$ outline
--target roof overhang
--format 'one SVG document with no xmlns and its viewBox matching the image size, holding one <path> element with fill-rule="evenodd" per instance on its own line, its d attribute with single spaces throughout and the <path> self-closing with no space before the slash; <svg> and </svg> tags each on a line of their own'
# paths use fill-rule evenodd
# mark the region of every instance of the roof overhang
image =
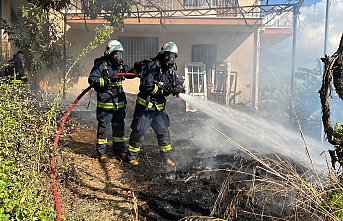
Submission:
<svg viewBox="0 0 343 221">
<path fill-rule="evenodd" d="M 283 28 L 265 28 L 261 36 L 261 50 L 263 51 L 271 47 L 280 42 L 293 35 L 293 28 L 291 27 L 287 27 Z"/>
<path fill-rule="evenodd" d="M 243 18 L 176 18 L 161 19 L 159 18 L 146 18 L 124 18 L 124 30 L 128 31 L 143 32 L 158 32 L 162 31 L 167 32 L 212 32 L 231 32 L 239 30 L 239 32 L 253 32 L 255 28 L 261 26 L 262 20 L 258 18 L 243 19 Z M 99 26 L 101 24 L 108 24 L 107 20 L 101 19 L 90 20 L 78 19 L 68 19 L 68 25 L 75 29 L 84 29 L 86 24 L 88 29 L 92 29 Z"/>
</svg>

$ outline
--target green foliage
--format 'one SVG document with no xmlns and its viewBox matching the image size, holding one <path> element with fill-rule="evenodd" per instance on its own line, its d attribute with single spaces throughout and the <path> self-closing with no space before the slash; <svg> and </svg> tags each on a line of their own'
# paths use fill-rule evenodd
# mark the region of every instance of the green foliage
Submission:
<svg viewBox="0 0 343 221">
<path fill-rule="evenodd" d="M 36 5 L 44 9 L 45 10 L 49 10 L 51 8 L 55 10 L 60 11 L 66 7 L 67 6 L 71 4 L 71 0 L 44 0 L 46 1 L 38 0 L 27 0 L 27 1 Z"/>
<path fill-rule="evenodd" d="M 343 190 L 340 188 L 336 188 L 338 189 L 332 189 L 328 191 L 329 198 L 323 205 L 324 208 L 329 212 L 335 214 L 338 218 L 342 218 L 343 216 Z"/>
<path fill-rule="evenodd" d="M 56 117 L 60 112 L 58 105 L 62 92 L 63 85 L 69 74 L 78 61 L 88 53 L 101 44 L 113 33 L 113 27 L 105 26 L 97 30 L 95 38 L 82 51 L 78 58 L 68 70 L 62 82 L 60 90 L 52 105 L 48 100 L 37 101 L 38 95 L 33 95 L 30 91 L 27 85 L 10 85 L 4 82 L 0 82 L 0 103 L 2 108 L 0 110 L 0 203 L 0 220 L 54 220 L 56 215 L 52 206 L 50 185 L 45 185 L 50 182 L 48 174 L 42 173 L 42 168 L 49 168 L 49 161 L 51 142 L 52 138 L 55 134 Z"/>
<path fill-rule="evenodd" d="M 0 27 L 8 37 L 8 39 L 16 48 L 24 51 L 25 55 L 25 65 L 30 75 L 37 74 L 45 74 L 47 70 L 56 73 L 55 76 L 58 79 L 62 79 L 67 67 L 71 65 L 74 61 L 66 52 L 67 49 L 71 44 L 65 40 L 63 26 L 64 19 L 62 14 L 52 10 L 46 10 L 36 4 L 29 4 L 28 7 L 21 6 L 21 12 L 18 16 L 22 18 L 24 24 L 9 25 L 6 20 L 0 18 Z M 68 86 L 71 86 L 78 81 L 79 72 L 83 68 L 75 68 L 68 73 L 69 81 Z M 80 64 L 73 64 L 73 67 L 78 67 Z"/>
<path fill-rule="evenodd" d="M 320 89 L 321 85 L 322 74 L 319 67 L 314 69 L 303 68 L 299 68 L 295 73 L 294 83 L 295 83 L 294 90 L 295 88 L 295 94 L 294 98 L 295 106 L 297 112 L 302 120 L 309 121 L 317 121 L 321 119 L 319 117 L 321 113 L 320 105 L 320 101 L 318 95 L 318 90 Z"/>
<path fill-rule="evenodd" d="M 130 13 L 130 6 L 133 4 L 138 4 L 137 2 L 130 0 L 81 0 L 82 8 L 83 13 L 88 16 L 92 19 L 96 19 L 100 15 L 104 15 L 104 17 L 112 26 L 117 27 L 121 27 L 123 24 L 124 13 Z M 39 7 L 47 11 L 51 8 L 57 11 L 61 11 L 71 5 L 71 0 L 56 0 L 48 1 L 32 0 L 28 0 L 28 1 Z"/>
<path fill-rule="evenodd" d="M 264 72 L 260 82 L 264 82 L 266 84 L 260 86 L 259 91 L 259 108 L 260 112 L 269 116 L 277 116 L 285 119 L 289 119 L 289 78 L 279 74 L 266 70 Z"/>
<path fill-rule="evenodd" d="M 17 24 L 12 26 L 9 25 L 5 19 L 1 19 L 1 28 L 8 37 L 8 40 L 17 48 L 25 52 L 25 65 L 29 73 L 34 73 L 43 68 L 50 70 L 59 71 L 64 67 L 65 58 L 64 53 L 64 44 L 63 29 L 61 29 L 60 22 L 63 19 L 60 14 L 54 14 L 30 3 L 29 7 L 21 6 L 21 12 L 19 15 L 24 20 L 22 25 Z M 50 19 L 53 15 L 55 19 Z"/>
<path fill-rule="evenodd" d="M 49 147 L 39 149 L 44 139 L 48 141 L 49 137 L 42 136 L 41 132 L 41 126 L 45 123 L 46 119 L 44 116 L 44 107 L 48 105 L 48 101 L 34 99 L 35 95 L 31 94 L 30 90 L 24 85 L 9 85 L 1 79 L 0 86 L 0 121 L 0 220 L 53 220 L 55 216 L 54 208 L 50 199 L 51 190 L 49 188 L 48 174 L 43 173 L 41 168 L 47 168 L 49 164 L 48 154 Z"/>
<path fill-rule="evenodd" d="M 124 13 L 129 13 L 130 11 L 130 7 L 133 2 L 134 1 L 122 0 L 104 0 L 100 1 L 96 0 L 81 0 L 82 5 L 82 9 L 85 15 L 90 17 L 91 19 L 95 19 L 100 15 L 104 15 L 104 17 L 112 26 L 117 27 L 121 27 L 123 24 Z"/>
<path fill-rule="evenodd" d="M 320 103 L 318 96 L 318 90 L 320 89 L 322 76 L 320 69 L 320 62 L 318 59 L 318 65 L 315 69 L 302 68 L 298 68 L 294 75 L 294 86 L 292 95 L 293 102 L 299 118 L 303 121 L 319 121 L 321 112 Z M 287 77 L 281 74 L 273 73 L 265 69 L 263 75 L 267 76 L 265 80 L 269 83 L 259 87 L 259 96 L 260 112 L 266 112 L 270 115 L 280 117 L 281 115 L 285 119 L 289 119 L 290 107 L 291 107 L 290 88 L 290 77 Z"/>
</svg>

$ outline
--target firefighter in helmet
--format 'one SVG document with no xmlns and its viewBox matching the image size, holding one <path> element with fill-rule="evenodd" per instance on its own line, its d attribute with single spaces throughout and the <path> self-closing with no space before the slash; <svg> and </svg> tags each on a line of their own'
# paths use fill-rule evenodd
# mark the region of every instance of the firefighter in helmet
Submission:
<svg viewBox="0 0 343 221">
<path fill-rule="evenodd" d="M 96 115 L 98 123 L 97 134 L 97 141 L 96 148 L 99 155 L 99 160 L 104 163 L 108 161 L 107 146 L 108 141 L 106 132 L 110 129 L 112 129 L 113 152 L 122 159 L 126 159 L 126 150 L 124 144 L 124 121 L 126 114 L 125 108 L 126 104 L 126 99 L 122 84 L 124 78 L 116 75 L 117 73 L 122 72 L 126 73 L 131 71 L 127 65 L 123 63 L 123 54 L 124 50 L 122 44 L 116 40 L 110 40 L 107 45 L 104 52 L 104 56 L 101 57 L 94 60 L 94 65 L 90 73 L 88 80 L 89 83 L 97 93 L 97 104 Z"/>
<path fill-rule="evenodd" d="M 142 144 L 143 137 L 150 125 L 156 134 L 161 157 L 168 166 L 175 166 L 171 153 L 172 148 L 169 129 L 170 121 L 165 109 L 166 97 L 172 94 L 176 96 L 185 91 L 184 90 L 182 83 L 176 74 L 176 67 L 175 60 L 178 55 L 178 48 L 174 42 L 167 42 L 161 49 L 157 56 L 144 66 L 143 69 L 140 73 L 140 85 L 131 127 L 132 130 L 130 136 L 127 155 L 129 163 L 133 165 L 139 165 L 138 157 Z"/>
<path fill-rule="evenodd" d="M 11 76 L 11 78 L 10 83 L 15 84 L 22 84 L 27 82 L 27 76 L 25 75 L 24 60 L 24 53 L 23 51 L 19 51 L 15 54 L 14 54 L 12 59 L 8 61 L 8 65 L 5 70 L 5 75 Z"/>
</svg>

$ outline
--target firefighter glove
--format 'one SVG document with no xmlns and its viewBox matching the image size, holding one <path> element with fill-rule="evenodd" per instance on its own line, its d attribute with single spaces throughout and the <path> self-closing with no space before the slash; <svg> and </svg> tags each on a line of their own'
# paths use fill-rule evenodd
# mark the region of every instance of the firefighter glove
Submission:
<svg viewBox="0 0 343 221">
<path fill-rule="evenodd" d="M 185 91 L 183 87 L 179 86 L 178 87 L 174 87 L 172 90 L 173 95 L 177 95 L 176 96 L 180 93 L 184 93 Z"/>
<path fill-rule="evenodd" d="M 115 75 L 110 77 L 110 81 L 111 83 L 116 82 L 122 81 L 123 79 L 123 77 L 120 77 Z"/>
</svg>

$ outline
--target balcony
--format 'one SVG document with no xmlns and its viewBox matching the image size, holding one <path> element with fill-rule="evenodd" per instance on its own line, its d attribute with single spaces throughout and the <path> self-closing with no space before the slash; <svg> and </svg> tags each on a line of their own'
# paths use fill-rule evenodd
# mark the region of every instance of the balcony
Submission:
<svg viewBox="0 0 343 221">
<path fill-rule="evenodd" d="M 211 25 L 224 23 L 227 24 L 237 24 L 241 26 L 263 26 L 267 28 L 289 28 L 293 26 L 292 19 L 294 4 L 260 5 L 261 1 L 251 0 L 165 0 L 141 0 L 139 4 L 132 5 L 129 13 L 122 14 L 125 20 L 124 24 L 135 24 L 139 23 L 144 24 L 147 19 L 155 19 L 158 23 L 169 22 L 173 20 L 172 24 L 177 24 L 181 19 L 183 24 L 198 24 L 194 19 L 202 20 L 207 19 L 211 19 Z M 87 20 L 88 24 L 97 24 L 106 22 L 104 19 L 106 11 L 103 8 L 102 1 L 88 0 L 72 0 L 72 6 L 66 11 L 67 15 L 68 21 L 74 22 Z"/>
<path fill-rule="evenodd" d="M 251 0 L 230 0 L 229 2 L 226 0 L 181 0 L 177 1 L 173 0 L 165 0 L 155 1 L 141 0 L 139 4 L 131 6 L 131 11 L 123 16 L 126 17 L 133 17 L 135 18 L 148 17 L 152 18 L 157 17 L 171 18 L 172 17 L 178 18 L 183 17 L 200 17 L 223 18 L 262 18 L 266 13 L 265 6 L 259 5 L 259 1 Z M 74 5 L 67 10 L 67 14 L 72 16 L 76 19 L 84 19 L 85 17 L 89 19 L 95 19 L 102 16 L 100 15 L 105 12 L 101 1 L 83 0 L 73 0 L 71 5 Z M 269 5 L 268 8 L 274 11 L 280 10 L 287 11 L 291 10 L 293 4 L 282 4 L 278 5 Z"/>
</svg>

